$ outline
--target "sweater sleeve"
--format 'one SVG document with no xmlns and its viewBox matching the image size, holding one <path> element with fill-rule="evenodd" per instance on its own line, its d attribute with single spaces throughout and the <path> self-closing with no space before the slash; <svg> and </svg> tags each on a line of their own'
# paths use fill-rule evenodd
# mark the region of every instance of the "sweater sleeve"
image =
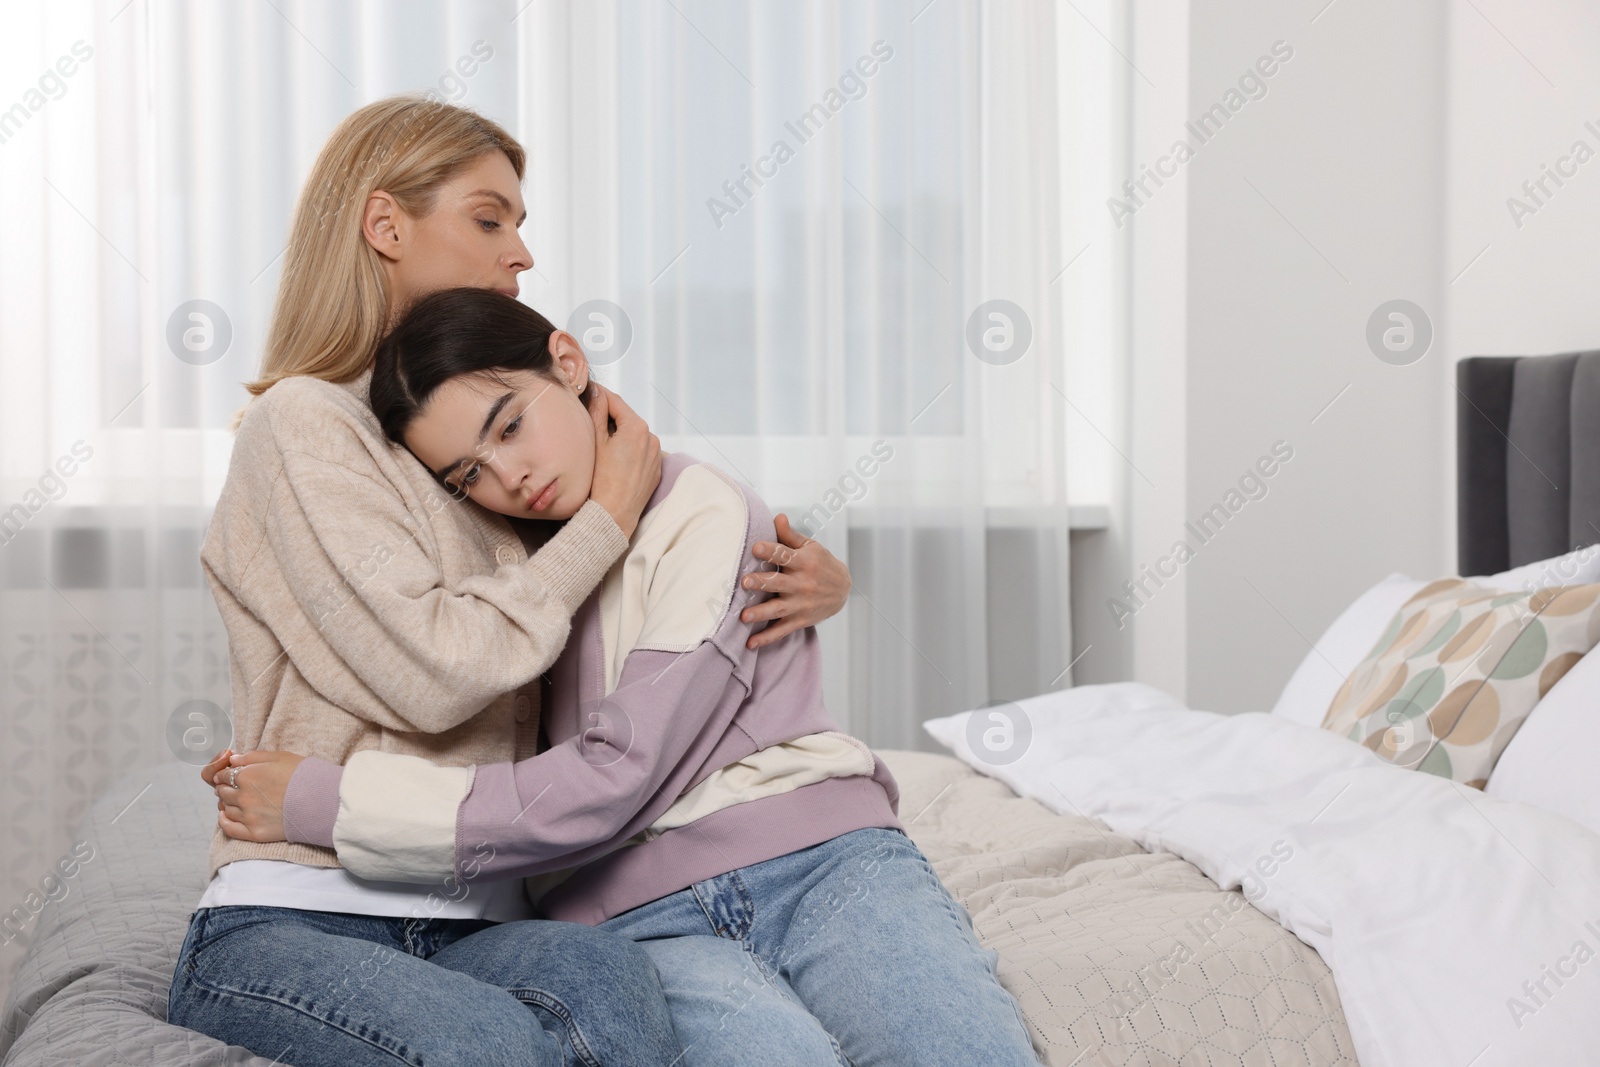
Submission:
<svg viewBox="0 0 1600 1067">
<path fill-rule="evenodd" d="M 342 769 L 323 761 L 304 760 L 291 782 L 284 813 L 292 834 L 327 834 L 316 843 L 337 848 L 341 864 L 360 877 L 426 883 L 454 876 L 463 881 L 525 876 L 577 865 L 604 854 L 654 822 L 689 785 L 750 694 L 757 653 L 744 647 L 751 628 L 738 619 L 745 601 L 732 593 L 749 536 L 746 523 L 721 564 L 705 566 L 705 543 L 729 517 L 713 509 L 692 514 L 662 556 L 654 577 L 642 640 L 626 656 L 616 688 L 583 717 L 586 729 L 543 753 L 523 761 L 466 768 L 439 767 L 415 758 L 374 751 L 357 752 Z M 719 609 L 700 616 L 701 637 L 685 651 L 662 650 L 675 643 L 658 623 L 681 627 L 686 605 L 710 604 Z"/>
<path fill-rule="evenodd" d="M 535 556 L 445 586 L 429 530 L 419 523 L 395 487 L 336 458 L 285 446 L 282 469 L 266 511 L 265 545 L 253 566 L 269 555 L 274 572 L 244 585 L 264 602 L 257 613 L 269 620 L 301 675 L 329 700 L 353 714 L 390 729 L 437 734 L 465 722 L 499 696 L 526 683 L 552 665 L 567 639 L 571 616 L 627 546 L 627 540 L 603 507 L 589 500 Z M 335 653 L 296 657 L 298 646 Z M 439 506 L 461 506 L 440 496 Z"/>
</svg>

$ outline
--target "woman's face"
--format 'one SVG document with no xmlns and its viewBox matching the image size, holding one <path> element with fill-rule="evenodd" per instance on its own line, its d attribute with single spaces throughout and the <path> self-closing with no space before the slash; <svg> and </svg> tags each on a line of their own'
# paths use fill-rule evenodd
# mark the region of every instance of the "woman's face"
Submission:
<svg viewBox="0 0 1600 1067">
<path fill-rule="evenodd" d="M 488 509 L 513 517 L 559 520 L 572 517 L 589 497 L 595 463 L 595 433 L 593 419 L 579 396 L 588 383 L 588 368 L 580 347 L 570 335 L 560 331 L 550 338 L 555 364 L 551 376 L 522 371 L 501 372 L 504 382 L 477 375 L 456 377 L 438 388 L 405 433 L 406 444 L 416 457 L 445 482 L 454 495 L 466 495 Z"/>
<path fill-rule="evenodd" d="M 408 214 L 384 190 L 375 191 L 368 201 L 363 221 L 367 242 L 381 254 L 388 281 L 391 314 L 396 314 L 420 297 L 442 289 L 460 287 L 494 289 L 515 297 L 518 292 L 517 275 L 533 266 L 531 256 L 517 231 L 526 217 L 517 176 L 504 152 L 488 153 L 453 176 L 437 193 L 432 212 L 419 219 Z"/>
</svg>

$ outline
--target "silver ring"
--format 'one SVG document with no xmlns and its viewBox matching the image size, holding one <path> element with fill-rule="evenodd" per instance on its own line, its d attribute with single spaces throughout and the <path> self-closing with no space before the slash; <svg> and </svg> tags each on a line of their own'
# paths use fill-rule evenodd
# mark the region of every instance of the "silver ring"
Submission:
<svg viewBox="0 0 1600 1067">
<path fill-rule="evenodd" d="M 229 785 L 233 788 L 237 789 L 237 776 L 238 768 L 234 767 L 228 768 L 229 774 Z"/>
</svg>

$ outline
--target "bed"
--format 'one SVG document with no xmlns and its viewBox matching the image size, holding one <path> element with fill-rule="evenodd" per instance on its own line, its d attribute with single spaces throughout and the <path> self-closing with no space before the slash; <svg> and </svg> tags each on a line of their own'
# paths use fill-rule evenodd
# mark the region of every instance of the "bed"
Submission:
<svg viewBox="0 0 1600 1067">
<path fill-rule="evenodd" d="M 1151 854 L 1087 819 L 1057 816 L 947 756 L 897 751 L 886 755 L 902 786 L 902 813 L 943 879 L 973 913 L 983 939 L 1000 952 L 1002 980 L 1018 995 L 1045 1060 L 1055 1066 L 1098 1061 L 1078 1058 L 1083 1048 L 1100 1047 L 1106 1064 L 1354 1064 L 1330 974 L 1314 952 L 1265 916 L 1245 913 L 1213 941 L 1202 959 L 1123 1020 L 1106 1007 L 1109 995 L 1159 960 L 1158 944 L 1211 911 L 1226 893 L 1176 856 Z M 173 762 L 116 781 L 87 815 L 75 839 L 95 843 L 96 853 L 70 881 L 67 897 L 47 907 L 0 1021 L 0 1053 L 6 1066 L 238 1064 L 268 1067 L 269 1061 L 165 1022 L 166 992 L 191 909 L 205 886 L 205 856 L 214 819 L 214 801 L 192 767 Z"/>
<path fill-rule="evenodd" d="M 1549 937 L 1600 938 L 1600 832 L 1534 804 L 1494 795 L 1461 799 L 1450 782 L 1372 763 L 1360 747 L 1282 715 L 1219 716 L 1186 708 L 1156 689 L 1130 684 L 1082 687 L 1006 706 L 1029 722 L 1031 747 L 1020 759 L 998 765 L 973 746 L 972 712 L 928 724 L 930 733 L 954 754 L 884 753 L 902 788 L 900 817 L 998 956 L 1001 981 L 1017 996 L 1042 1060 L 1056 1067 L 1323 1065 L 1486 1067 L 1499 1063 L 1588 1064 L 1600 1046 L 1600 965 L 1585 969 L 1506 1027 L 1507 1004 L 1550 963 Z M 201 893 L 214 805 L 193 768 L 174 761 L 111 783 L 76 835 L 95 848 L 44 912 L 0 1018 L 0 1061 L 7 1065 L 271 1064 L 267 1060 L 164 1022 L 166 991 L 191 908 Z M 1487 574 L 1589 543 L 1582 530 L 1600 518 L 1600 465 L 1586 469 L 1600 412 L 1600 353 L 1528 359 L 1467 360 L 1458 367 L 1462 569 Z M 1593 935 L 1581 911 L 1553 916 L 1573 900 L 1592 904 Z M 1543 887 L 1530 872 L 1560 871 L 1560 886 Z M 1598 491 L 1579 499 L 1589 473 Z"/>
</svg>

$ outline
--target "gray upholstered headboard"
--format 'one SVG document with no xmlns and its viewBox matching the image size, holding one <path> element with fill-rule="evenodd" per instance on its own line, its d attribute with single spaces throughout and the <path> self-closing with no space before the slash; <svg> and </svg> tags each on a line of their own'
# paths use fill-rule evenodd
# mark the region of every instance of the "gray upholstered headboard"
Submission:
<svg viewBox="0 0 1600 1067">
<path fill-rule="evenodd" d="M 1457 364 L 1458 416 L 1458 565 L 1460 574 L 1489 574 L 1600 542 L 1600 351 L 1531 357 L 1472 357 Z"/>
</svg>

